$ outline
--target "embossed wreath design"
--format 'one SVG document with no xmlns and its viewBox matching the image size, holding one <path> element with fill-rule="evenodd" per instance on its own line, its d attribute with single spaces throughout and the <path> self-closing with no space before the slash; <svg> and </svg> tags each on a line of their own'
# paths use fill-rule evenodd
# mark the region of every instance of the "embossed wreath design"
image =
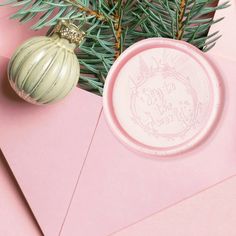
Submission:
<svg viewBox="0 0 236 236">
<path fill-rule="evenodd" d="M 168 63 L 158 62 L 156 67 L 146 65 L 142 58 L 140 61 L 140 70 L 136 79 L 130 78 L 132 85 L 131 91 L 130 108 L 132 116 L 132 120 L 147 133 L 156 137 L 162 137 L 172 139 L 185 136 L 187 132 L 195 127 L 197 123 L 198 114 L 200 103 L 198 100 L 197 92 L 191 84 L 190 80 L 177 71 L 174 67 L 169 65 Z M 166 81 L 173 82 L 168 89 L 167 85 L 166 91 L 173 89 L 174 84 L 181 83 L 184 87 L 187 94 L 191 96 L 191 101 L 180 101 L 178 106 L 174 106 L 168 100 L 167 92 L 163 92 L 163 88 L 158 88 L 158 89 L 147 86 L 148 81 L 155 76 L 159 79 L 157 75 L 161 75 L 164 85 Z M 169 127 L 174 120 L 182 125 L 182 129 L 175 132 L 171 129 L 167 132 L 161 132 L 160 130 L 162 125 Z M 140 105 L 143 101 L 143 106 L 140 110 Z"/>
</svg>

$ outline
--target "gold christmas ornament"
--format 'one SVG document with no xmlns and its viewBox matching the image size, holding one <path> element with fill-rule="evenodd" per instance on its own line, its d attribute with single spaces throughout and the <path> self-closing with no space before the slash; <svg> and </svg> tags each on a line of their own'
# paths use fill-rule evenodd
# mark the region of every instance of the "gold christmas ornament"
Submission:
<svg viewBox="0 0 236 236">
<path fill-rule="evenodd" d="M 35 104 L 46 104 L 58 101 L 63 98 L 77 85 L 80 74 L 80 66 L 77 58 L 74 52 L 76 46 L 80 44 L 84 37 L 84 33 L 75 25 L 67 21 L 60 21 L 54 30 L 52 36 L 48 37 L 47 36 L 35 37 L 27 41 L 21 46 L 17 50 L 11 59 L 8 66 L 8 76 L 11 86 L 20 97 L 29 102 Z"/>
</svg>

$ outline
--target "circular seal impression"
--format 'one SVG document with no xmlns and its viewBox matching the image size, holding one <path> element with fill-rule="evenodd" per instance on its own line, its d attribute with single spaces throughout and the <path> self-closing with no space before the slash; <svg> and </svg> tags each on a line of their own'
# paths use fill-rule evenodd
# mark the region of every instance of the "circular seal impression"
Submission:
<svg viewBox="0 0 236 236">
<path fill-rule="evenodd" d="M 216 123 L 222 106 L 221 97 L 221 85 L 219 77 L 212 66 L 201 51 L 186 42 L 169 39 L 162 39 L 154 38 L 141 41 L 133 45 L 122 54 L 114 64 L 109 73 L 105 84 L 103 102 L 104 112 L 109 125 L 117 137 L 125 144 L 141 153 L 160 156 L 175 155 L 191 149 L 202 142 L 208 135 Z"/>
</svg>

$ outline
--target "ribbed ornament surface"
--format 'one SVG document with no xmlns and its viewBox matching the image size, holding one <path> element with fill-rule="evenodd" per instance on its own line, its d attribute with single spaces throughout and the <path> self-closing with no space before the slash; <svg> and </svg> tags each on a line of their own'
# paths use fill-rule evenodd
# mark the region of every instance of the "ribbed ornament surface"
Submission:
<svg viewBox="0 0 236 236">
<path fill-rule="evenodd" d="M 69 43 L 69 41 L 61 38 L 56 34 L 51 37 L 35 37 L 25 42 L 14 54 L 9 63 L 8 70 L 8 77 L 11 85 L 18 95 L 27 101 L 36 104 L 46 104 L 58 101 L 66 96 L 78 83 L 80 72 L 80 65 L 74 52 L 75 44 Z"/>
</svg>

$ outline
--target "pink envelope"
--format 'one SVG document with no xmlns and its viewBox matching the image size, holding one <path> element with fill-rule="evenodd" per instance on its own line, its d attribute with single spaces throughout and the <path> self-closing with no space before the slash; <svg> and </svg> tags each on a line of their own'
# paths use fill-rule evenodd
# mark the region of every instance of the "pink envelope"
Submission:
<svg viewBox="0 0 236 236">
<path fill-rule="evenodd" d="M 228 86 L 236 82 L 233 76 L 236 72 L 235 63 L 218 57 L 211 58 L 220 69 L 225 87 L 225 106 L 221 120 L 214 133 L 206 143 L 183 157 L 163 160 L 145 158 L 131 152 L 116 140 L 107 126 L 103 116 L 99 119 L 99 108 L 94 122 L 99 121 L 90 150 L 88 144 L 85 148 L 87 153 L 82 157 L 77 145 L 80 143 L 70 143 L 85 137 L 87 131 L 81 132 L 82 128 L 78 124 L 80 112 L 72 120 L 70 112 L 78 113 L 71 103 L 72 96 L 78 102 L 78 94 L 83 93 L 94 98 L 94 96 L 80 90 L 76 92 L 63 102 L 63 111 L 60 110 L 62 105 L 35 108 L 19 100 L 16 96 L 10 97 L 6 94 L 12 94 L 7 88 L 1 89 L 1 106 L 3 113 L 1 113 L 1 135 L 0 142 L 7 160 L 29 204 L 45 235 L 57 235 L 62 227 L 61 235 L 107 235 L 200 191 L 231 175 L 236 174 L 236 162 L 235 158 L 236 148 L 234 144 L 235 136 L 235 128 L 236 108 L 233 102 L 236 96 L 233 90 L 234 86 Z M 90 107 L 94 110 L 93 103 L 101 100 L 96 97 L 94 101 L 88 101 Z M 65 125 L 68 119 L 72 123 L 73 130 Z M 80 176 L 81 163 L 86 160 L 84 168 Z M 63 131 L 61 136 L 58 131 L 61 127 Z M 70 139 L 72 135 L 76 136 L 76 140 Z M 26 117 L 29 122 L 24 123 Z M 48 110 L 46 115 L 43 110 Z M 64 136 L 67 131 L 69 136 Z M 46 123 L 51 125 L 44 127 Z M 75 135 L 74 130 L 79 131 Z M 63 126 L 59 127 L 62 121 Z"/>
<path fill-rule="evenodd" d="M 117 140 L 109 129 L 101 112 L 101 98 L 81 90 L 77 89 L 64 101 L 55 105 L 44 107 L 35 107 L 19 100 L 10 89 L 5 75 L 0 77 L 0 146 L 44 234 L 48 236 L 60 235 L 67 236 L 79 235 L 92 236 L 105 236 L 200 191 L 231 175 L 236 173 L 236 148 L 234 141 L 236 137 L 235 131 L 236 108 L 234 104 L 236 97 L 233 88 L 236 82 L 233 76 L 236 71 L 235 63 L 218 57 L 212 57 L 222 76 L 225 87 L 225 105 L 220 122 L 214 132 L 205 144 L 182 157 L 164 160 L 144 158 L 128 150 L 121 144 Z M 0 71 L 6 71 L 7 58 L 1 58 Z"/>
<path fill-rule="evenodd" d="M 234 176 L 217 185 L 202 192 L 163 211 L 157 213 L 113 235 L 114 236 L 164 236 L 231 236 L 236 236 L 236 230 L 235 224 L 236 220 L 236 176 Z"/>
<path fill-rule="evenodd" d="M 213 133 L 205 143 L 197 148 L 195 150 L 177 158 L 168 158 L 164 159 L 146 158 L 136 154 L 130 151 L 115 138 L 107 125 L 103 115 L 101 116 L 87 159 L 82 175 L 76 189 L 61 235 L 65 236 L 84 235 L 89 236 L 98 235 L 105 236 L 171 205 L 196 193 L 230 176 L 236 174 L 236 147 L 235 143 L 236 135 L 236 107 L 234 101 L 236 101 L 236 95 L 235 91 L 236 81 L 235 77 L 236 71 L 236 62 L 222 59 L 221 57 L 211 56 L 211 59 L 219 70 L 225 87 L 224 106 L 220 121 Z"/>
</svg>

